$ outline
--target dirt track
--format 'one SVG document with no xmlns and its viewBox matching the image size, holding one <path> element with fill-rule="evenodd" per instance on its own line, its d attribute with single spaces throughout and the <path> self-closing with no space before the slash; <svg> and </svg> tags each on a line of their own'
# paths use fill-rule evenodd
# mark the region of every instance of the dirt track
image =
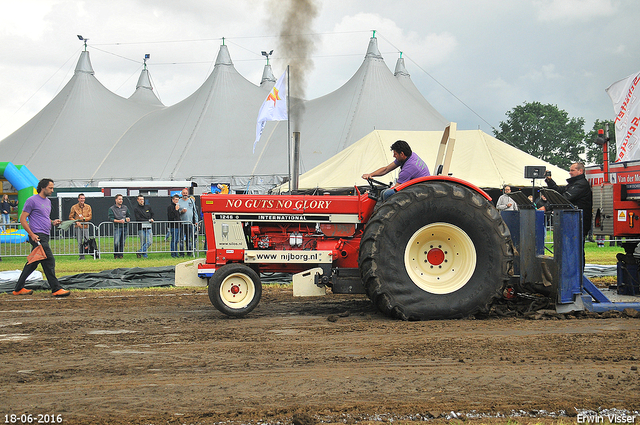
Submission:
<svg viewBox="0 0 640 425">
<path fill-rule="evenodd" d="M 267 287 L 259 307 L 245 319 L 228 319 L 212 307 L 204 289 L 75 292 L 67 299 L 57 300 L 41 292 L 28 297 L 0 296 L 0 420 L 7 414 L 60 414 L 67 424 L 154 424 L 167 423 L 206 424 L 225 421 L 236 423 L 291 423 L 295 414 L 296 423 L 308 424 L 321 421 L 346 423 L 397 420 L 418 421 L 426 417 L 441 417 L 448 412 L 506 414 L 515 410 L 575 413 L 576 408 L 640 410 L 640 319 L 624 318 L 556 320 L 499 319 L 414 322 L 393 321 L 375 312 L 367 298 L 359 296 L 332 296 L 310 299 L 293 299 L 290 288 Z"/>
</svg>

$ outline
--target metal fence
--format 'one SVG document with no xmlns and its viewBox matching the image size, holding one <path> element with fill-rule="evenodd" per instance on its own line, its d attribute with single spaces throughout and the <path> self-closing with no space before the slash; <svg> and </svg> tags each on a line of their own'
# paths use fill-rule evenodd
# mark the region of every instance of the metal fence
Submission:
<svg viewBox="0 0 640 425">
<path fill-rule="evenodd" d="M 169 253 L 187 257 L 199 257 L 205 254 L 205 246 L 204 227 L 202 221 L 196 224 L 164 221 L 155 221 L 151 223 L 130 222 L 122 227 L 115 227 L 116 223 L 110 222 L 103 222 L 97 225 L 90 223 L 84 223 L 87 227 L 83 229 L 73 226 L 66 230 L 62 230 L 56 227 L 52 227 L 50 245 L 55 256 L 81 256 L 81 244 L 84 239 L 96 239 L 97 252 L 93 254 L 85 254 L 85 256 L 98 258 L 102 256 L 139 255 L 165 254 Z M 3 224 L 5 231 L 0 234 L 0 257 L 26 256 L 30 253 L 32 248 L 28 241 L 28 236 L 18 223 Z M 172 239 L 176 248 L 172 253 Z M 177 231 L 171 226 L 178 225 Z"/>
</svg>

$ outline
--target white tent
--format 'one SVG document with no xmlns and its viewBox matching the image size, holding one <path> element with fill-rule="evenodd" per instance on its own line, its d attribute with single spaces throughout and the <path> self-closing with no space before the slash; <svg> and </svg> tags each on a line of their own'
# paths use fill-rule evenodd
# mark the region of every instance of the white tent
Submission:
<svg viewBox="0 0 640 425">
<path fill-rule="evenodd" d="M 48 105 L 43 108 L 39 113 L 0 143 L 1 160 L 27 166 L 38 178 L 48 177 L 54 179 L 58 186 L 72 186 L 81 185 L 87 181 L 98 163 L 102 160 L 124 132 L 141 117 L 162 107 L 161 104 L 132 101 L 121 97 L 108 90 L 95 78 L 88 51 L 83 51 L 80 56 L 73 77 Z M 123 176 L 123 163 L 110 172 Z"/>
<path fill-rule="evenodd" d="M 275 81 L 270 65 L 265 67 L 260 87 L 250 83 L 235 70 L 227 45 L 221 45 L 212 74 L 193 95 L 179 103 L 148 115 L 127 130 L 91 178 L 96 181 L 122 177 L 113 171 L 125 157 L 145 158 L 127 169 L 127 177 L 134 179 L 190 179 L 202 184 L 213 182 L 229 182 L 234 190 L 264 191 L 279 183 L 288 173 L 287 122 L 272 122 L 267 125 L 255 153 L 252 152 L 258 110 Z M 384 62 L 377 48 L 377 39 L 372 37 L 362 66 L 348 82 L 335 92 L 315 100 L 304 102 L 304 121 L 299 123 L 303 141 L 301 150 L 302 170 L 309 169 L 334 155 L 375 128 L 412 130 L 441 129 L 447 122 L 419 93 L 393 75 Z"/>
<path fill-rule="evenodd" d="M 273 76 L 269 69 L 264 71 L 265 87 L 260 87 L 246 80 L 235 68 L 226 45 L 221 45 L 213 71 L 201 87 L 189 97 L 175 105 L 157 111 L 141 119 L 125 132 L 94 174 L 90 176 L 92 180 L 122 179 L 122 173 L 114 173 L 114 168 L 121 167 L 123 158 L 130 158 L 131 166 L 125 168 L 127 178 L 138 180 L 182 180 L 189 179 L 198 180 L 198 176 L 203 176 L 199 184 L 214 181 L 234 183 L 235 188 L 243 187 L 247 182 L 234 180 L 235 176 L 250 176 L 255 158 L 252 154 L 252 143 L 255 138 L 255 129 L 258 110 L 271 87 L 267 81 Z M 271 168 L 265 188 L 279 182 L 272 177 L 277 173 Z M 286 166 L 278 171 L 282 176 L 287 174 Z"/>
<path fill-rule="evenodd" d="M 372 37 L 363 63 L 351 79 L 337 90 L 330 94 L 307 102 L 306 108 L 307 112 L 303 124 L 304 140 L 310 140 L 315 155 L 319 149 L 323 154 L 324 160 L 336 154 L 374 130 L 438 130 L 445 127 L 449 122 L 439 113 L 420 95 L 421 100 L 416 99 L 415 93 L 410 93 L 406 88 L 391 72 L 385 63 L 377 47 L 377 39 Z M 320 162 L 304 158 L 308 164 L 314 166 Z"/>
<path fill-rule="evenodd" d="M 437 153 L 444 131 L 391 131 L 375 130 L 343 151 L 311 170 L 300 176 L 299 189 L 322 188 L 326 189 L 350 187 L 367 184 L 362 178 L 362 174 L 371 172 L 390 163 L 394 160 L 390 146 L 397 140 L 406 140 L 411 147 L 427 164 L 433 174 Z M 455 147 L 449 172 L 455 177 L 460 178 L 482 188 L 499 188 L 506 184 L 517 186 L 531 186 L 531 179 L 524 179 L 524 166 L 545 166 L 551 171 L 555 181 L 561 182 L 570 177 L 568 172 L 534 157 L 479 130 L 459 131 L 455 135 Z M 399 168 L 387 175 L 375 179 L 384 182 L 389 182 L 397 178 Z"/>
<path fill-rule="evenodd" d="M 201 185 L 212 183 L 230 183 L 233 190 L 263 192 L 280 183 L 289 173 L 287 122 L 268 122 L 254 154 L 252 151 L 258 110 L 275 81 L 271 66 L 267 63 L 259 86 L 248 81 L 235 69 L 226 45 L 221 45 L 212 73 L 198 90 L 182 101 L 170 107 L 164 107 L 153 91 L 146 67 L 141 74 L 134 94 L 127 100 L 107 90 L 95 77 L 87 52 L 82 52 L 74 76 L 56 97 L 36 116 L 0 143 L 0 160 L 26 165 L 37 177 L 52 177 L 59 187 L 89 185 L 108 180 L 191 180 Z M 436 140 L 448 121 L 434 109 L 413 84 L 401 58 L 397 62 L 394 74 L 387 67 L 377 47 L 377 39 L 372 36 L 362 63 L 350 80 L 337 90 L 319 98 L 304 102 L 304 120 L 292 123 L 292 129 L 301 131 L 301 173 L 314 169 L 304 176 L 318 172 L 314 168 L 333 157 L 350 153 L 352 145 L 375 130 L 374 134 L 425 134 L 425 140 Z M 496 187 L 504 183 L 518 184 L 514 176 L 522 176 L 522 164 L 535 165 L 542 162 L 481 132 L 467 132 L 477 135 L 469 139 L 469 146 L 457 146 L 453 171 L 488 187 Z M 360 184 L 359 176 L 367 170 L 372 171 L 380 161 L 391 161 L 386 140 L 383 149 L 386 159 L 362 153 L 362 161 L 373 161 L 356 168 L 352 178 L 348 171 L 337 186 Z M 425 148 L 428 164 L 434 163 L 429 156 L 435 151 Z M 488 170 L 479 166 L 484 165 L 499 164 Z M 486 150 L 483 157 L 477 156 L 479 150 Z M 505 155 L 510 158 L 498 161 Z"/>
</svg>

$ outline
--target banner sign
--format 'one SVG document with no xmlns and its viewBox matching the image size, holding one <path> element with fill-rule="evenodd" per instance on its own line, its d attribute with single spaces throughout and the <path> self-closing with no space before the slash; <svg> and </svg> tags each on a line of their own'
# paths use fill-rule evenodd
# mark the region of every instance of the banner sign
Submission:
<svg viewBox="0 0 640 425">
<path fill-rule="evenodd" d="M 636 95 L 635 91 L 640 81 L 640 73 L 630 76 L 614 83 L 609 87 L 606 90 L 613 103 L 614 109 L 616 116 L 614 123 L 616 134 L 616 145 L 617 153 L 615 162 L 630 161 L 640 159 L 640 149 L 639 136 L 637 132 L 640 122 L 640 103 Z"/>
</svg>

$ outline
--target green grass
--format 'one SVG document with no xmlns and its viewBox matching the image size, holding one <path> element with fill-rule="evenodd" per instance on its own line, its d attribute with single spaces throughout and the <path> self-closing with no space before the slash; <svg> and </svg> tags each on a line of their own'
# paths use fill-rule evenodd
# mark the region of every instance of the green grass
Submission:
<svg viewBox="0 0 640 425">
<path fill-rule="evenodd" d="M 56 263 L 56 276 L 63 276 L 81 273 L 91 273 L 118 268 L 149 267 L 171 266 L 197 257 L 171 258 L 170 253 L 170 240 L 165 241 L 165 235 L 153 235 L 152 250 L 165 252 L 149 253 L 149 259 L 137 258 L 135 251 L 140 248 L 140 242 L 137 235 L 130 234 L 126 239 L 124 258 L 115 260 L 112 253 L 103 253 L 100 259 L 95 260 L 87 255 L 85 260 L 79 260 L 77 252 L 77 242 L 75 238 L 51 239 L 50 245 L 54 253 L 63 252 L 72 253 L 72 255 L 55 255 Z M 21 270 L 25 263 L 26 257 L 31 250 L 31 246 L 27 242 L 19 244 L 0 244 L 0 271 L 15 270 Z M 99 247 L 104 250 L 113 250 L 113 237 L 103 237 L 99 239 Z M 204 238 L 200 236 L 197 240 L 200 251 L 200 257 L 204 257 Z M 42 271 L 41 266 L 37 269 Z M 13 256 L 8 256 L 10 252 Z"/>
<path fill-rule="evenodd" d="M 195 257 L 173 258 L 167 253 L 151 253 L 147 259 L 138 259 L 134 253 L 125 253 L 124 259 L 115 260 L 112 254 L 103 254 L 102 258 L 94 260 L 88 256 L 86 260 L 80 261 L 76 255 L 68 256 L 56 255 L 56 271 L 58 276 L 70 275 L 80 273 L 89 273 L 118 268 L 149 267 L 155 267 L 175 265 L 181 262 L 190 260 Z M 597 247 L 596 243 L 587 242 L 585 246 L 586 262 L 590 264 L 611 265 L 617 264 L 616 254 L 624 251 L 622 247 L 614 246 L 609 246 L 609 242 L 606 242 L 604 247 Z M 19 270 L 23 268 L 27 254 L 23 256 L 13 257 L 3 256 L 0 262 L 0 271 Z M 154 240 L 153 249 L 168 249 L 169 247 L 163 236 L 157 236 Z M 128 249 L 136 249 L 140 246 L 137 237 L 130 237 L 127 242 Z M 104 246 L 112 246 L 112 238 L 104 241 Z M 547 240 L 552 240 L 552 232 L 548 233 Z M 64 243 L 55 239 L 52 244 Z M 71 246 L 75 247 L 75 239 Z M 551 255 L 547 250 L 545 255 Z M 198 240 L 203 244 L 202 238 Z"/>
<path fill-rule="evenodd" d="M 613 265 L 617 264 L 616 253 L 624 253 L 624 249 L 620 246 L 610 246 L 610 243 L 607 237 L 604 247 L 598 247 L 596 242 L 585 242 L 585 255 L 587 264 L 609 265 Z M 549 230 L 546 234 L 546 243 L 553 242 L 553 232 Z M 552 255 L 549 251 L 545 249 L 545 255 Z M 545 246 L 552 249 L 552 245 L 548 244 Z"/>
<path fill-rule="evenodd" d="M 81 273 L 91 273 L 118 268 L 150 267 L 173 266 L 179 263 L 193 259 L 193 257 L 172 258 L 169 253 L 160 253 L 158 254 L 149 254 L 149 258 L 145 259 L 138 259 L 135 254 L 125 254 L 123 259 L 115 260 L 111 254 L 109 259 L 106 254 L 101 258 L 95 260 L 89 257 L 84 260 L 79 260 L 77 256 L 56 256 L 56 276 L 63 276 Z M 25 263 L 27 257 L 3 257 L 0 263 L 0 271 L 15 270 L 21 270 Z M 39 265 L 38 270 L 43 271 Z"/>
<path fill-rule="evenodd" d="M 586 264 L 612 265 L 617 264 L 616 253 L 624 253 L 624 248 L 617 246 L 610 247 L 608 241 L 604 247 L 597 247 L 596 243 L 587 242 L 585 245 Z"/>
<path fill-rule="evenodd" d="M 73 237 L 51 239 L 49 243 L 54 253 L 66 251 L 70 249 L 74 252 L 77 250 L 77 240 Z M 170 240 L 165 240 L 165 235 L 153 235 L 152 240 L 152 246 L 153 250 L 166 252 L 170 251 Z M 4 243 L 0 245 L 0 255 L 5 254 L 10 250 L 14 250 L 18 249 L 27 252 L 31 250 L 31 246 L 26 242 L 15 244 Z M 140 248 L 140 241 L 137 234 L 129 234 L 125 243 L 125 249 L 134 251 Z M 99 247 L 106 251 L 113 250 L 113 237 L 97 237 L 96 241 Z M 204 237 L 201 236 L 196 240 L 201 250 L 204 246 Z"/>
</svg>

